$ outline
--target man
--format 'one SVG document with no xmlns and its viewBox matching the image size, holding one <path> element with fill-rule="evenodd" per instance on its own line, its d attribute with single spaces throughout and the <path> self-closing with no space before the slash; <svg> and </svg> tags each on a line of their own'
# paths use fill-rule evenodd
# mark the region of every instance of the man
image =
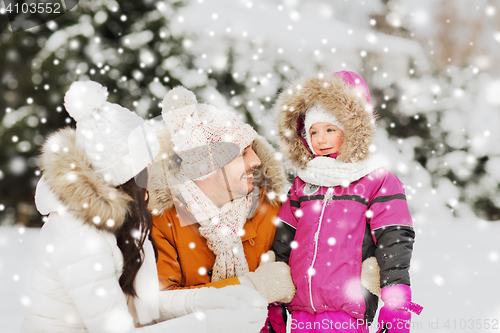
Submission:
<svg viewBox="0 0 500 333">
<path fill-rule="evenodd" d="M 241 122 L 233 113 L 221 111 L 210 105 L 198 104 L 193 93 L 179 86 L 169 92 L 163 102 L 162 116 L 168 128 L 160 137 L 162 151 L 159 155 L 162 159 L 155 166 L 156 170 L 151 181 L 149 206 L 153 214 L 153 236 L 158 248 L 157 266 L 161 290 L 208 287 L 220 288 L 229 285 L 242 284 L 258 290 L 270 302 L 290 302 L 295 292 L 288 265 L 282 262 L 275 262 L 271 249 L 276 229 L 274 222 L 280 207 L 279 195 L 284 187 L 285 180 L 281 165 L 276 159 L 274 149 L 248 125 Z M 273 307 L 274 316 L 270 316 L 271 323 L 279 316 Z"/>
</svg>

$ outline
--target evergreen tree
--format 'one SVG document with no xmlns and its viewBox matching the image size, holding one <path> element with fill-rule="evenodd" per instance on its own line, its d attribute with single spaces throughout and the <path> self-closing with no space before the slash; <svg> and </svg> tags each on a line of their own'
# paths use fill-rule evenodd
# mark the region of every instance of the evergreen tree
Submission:
<svg viewBox="0 0 500 333">
<path fill-rule="evenodd" d="M 74 126 L 74 122 L 63 108 L 63 96 L 73 81 L 91 79 L 107 86 L 110 93 L 108 101 L 118 103 L 146 117 L 159 116 L 161 109 L 158 104 L 161 100 L 150 91 L 152 83 L 163 89 L 181 84 L 179 80 L 160 65 L 162 60 L 178 55 L 182 60 L 181 66 L 190 67 L 189 59 L 182 47 L 183 38 L 173 38 L 169 33 L 168 25 L 170 19 L 181 5 L 182 1 L 172 2 L 142 1 L 136 2 L 94 1 L 80 1 L 77 7 L 55 20 L 26 31 L 12 33 L 8 27 L 9 22 L 4 12 L 1 22 L 0 72 L 3 104 L 0 108 L 0 147 L 0 220 L 32 226 L 41 224 L 41 219 L 35 209 L 33 202 L 34 189 L 40 174 L 37 163 L 40 146 L 51 132 L 65 126 Z"/>
<path fill-rule="evenodd" d="M 211 99 L 216 94 L 223 99 L 224 103 L 235 109 L 257 130 L 266 121 L 252 114 L 253 109 L 270 109 L 272 101 L 269 96 L 255 96 L 252 88 L 259 86 L 261 80 L 255 80 L 250 71 L 243 71 L 236 80 L 234 64 L 238 55 L 240 63 L 248 61 L 241 52 L 235 55 L 233 39 L 223 39 L 223 46 L 227 61 L 221 68 L 215 68 L 210 64 L 200 67 L 199 60 L 203 57 L 192 49 L 193 40 L 184 36 L 175 36 L 170 33 L 170 20 L 180 19 L 177 15 L 178 9 L 187 4 L 182 1 L 160 1 L 118 2 L 111 0 L 83 0 L 72 10 L 55 20 L 28 30 L 14 33 L 9 30 L 7 16 L 2 14 L 0 60 L 5 65 L 0 68 L 1 86 L 5 92 L 3 100 L 5 104 L 0 107 L 0 118 L 4 120 L 0 127 L 0 220 L 30 226 L 40 226 L 42 221 L 34 206 L 33 197 L 36 184 L 40 176 L 37 159 L 41 145 L 51 133 L 64 126 L 75 126 L 74 120 L 70 118 L 63 106 L 64 94 L 74 81 L 92 79 L 106 86 L 110 94 L 108 100 L 128 108 L 145 118 L 151 118 L 161 115 L 161 99 L 168 90 L 178 85 L 185 85 L 199 96 L 199 102 L 216 103 Z M 250 40 L 248 48 L 256 53 L 257 46 Z M 197 82 L 192 83 L 189 76 L 200 74 Z M 278 81 L 282 83 L 287 79 L 281 74 Z"/>
<path fill-rule="evenodd" d="M 435 15 L 436 34 L 428 41 L 420 41 L 425 45 L 432 45 L 428 53 L 433 61 L 432 66 L 423 70 L 416 62 L 412 61 L 409 76 L 383 92 L 385 101 L 380 101 L 383 107 L 379 109 L 381 120 L 392 138 L 402 138 L 419 137 L 418 143 L 413 147 L 415 159 L 432 175 L 433 186 L 437 189 L 450 192 L 447 204 L 453 213 L 458 215 L 472 209 L 477 216 L 486 220 L 500 220 L 500 203 L 496 194 L 500 188 L 500 175 L 495 171 L 499 164 L 500 148 L 495 144 L 500 138 L 493 129 L 500 124 L 498 113 L 498 103 L 493 95 L 498 86 L 487 72 L 481 74 L 479 68 L 474 65 L 478 54 L 484 53 L 484 47 L 472 48 L 472 46 L 484 44 L 482 36 L 489 32 L 487 24 L 480 32 L 477 15 L 471 15 L 470 22 L 474 28 L 470 33 L 470 39 L 456 37 L 457 29 L 465 29 L 470 25 L 462 23 L 457 16 L 457 11 L 460 6 L 466 6 L 470 10 L 475 9 L 475 5 L 444 0 L 439 2 Z M 414 37 L 410 25 L 410 14 L 403 9 L 403 2 L 394 0 L 388 1 L 384 0 L 385 10 L 371 17 L 375 20 L 374 28 L 389 34 L 407 37 Z M 491 4 L 486 10 L 491 12 L 493 8 Z"/>
</svg>

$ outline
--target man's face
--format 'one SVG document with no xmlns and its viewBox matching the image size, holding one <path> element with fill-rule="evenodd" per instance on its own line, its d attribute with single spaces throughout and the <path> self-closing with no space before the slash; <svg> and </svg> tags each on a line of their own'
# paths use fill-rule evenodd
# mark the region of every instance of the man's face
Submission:
<svg viewBox="0 0 500 333">
<path fill-rule="evenodd" d="M 230 162 L 222 169 L 215 174 L 216 187 L 221 190 L 227 191 L 232 199 L 236 199 L 245 196 L 251 192 L 254 187 L 253 183 L 254 179 L 253 173 L 255 168 L 262 163 L 250 145 L 243 150 L 237 157 Z"/>
</svg>

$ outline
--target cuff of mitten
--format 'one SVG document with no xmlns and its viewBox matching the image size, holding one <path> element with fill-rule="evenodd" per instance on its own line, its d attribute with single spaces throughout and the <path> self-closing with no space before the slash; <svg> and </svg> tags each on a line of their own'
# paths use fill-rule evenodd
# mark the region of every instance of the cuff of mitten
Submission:
<svg viewBox="0 0 500 333">
<path fill-rule="evenodd" d="M 398 284 L 392 286 L 384 287 L 381 291 L 381 299 L 385 302 L 386 300 L 393 299 L 399 299 L 405 301 L 411 301 L 411 290 L 410 286 L 402 284 Z"/>
<path fill-rule="evenodd" d="M 160 321 L 161 321 L 184 316 L 194 312 L 193 308 L 194 298 L 198 290 L 191 289 L 193 290 L 182 290 L 160 291 L 159 295 L 160 299 Z"/>
<path fill-rule="evenodd" d="M 409 311 L 413 312 L 418 315 L 423 311 L 423 307 L 415 303 L 411 302 L 411 290 L 410 286 L 401 284 L 386 287 L 381 290 L 381 297 L 384 302 L 384 304 L 392 308 L 400 310 Z"/>
<path fill-rule="evenodd" d="M 418 315 L 422 312 L 423 308 L 423 307 L 418 304 L 409 301 L 405 301 L 400 307 L 398 307 L 399 310 L 403 310 L 412 312 Z"/>
<path fill-rule="evenodd" d="M 215 288 L 211 288 L 203 287 L 204 288 L 195 289 L 195 292 L 196 291 L 191 299 L 191 302 L 186 304 L 186 310 L 192 312 L 198 312 L 205 311 L 206 304 L 208 303 L 208 300 L 211 290 L 215 290 Z"/>
</svg>

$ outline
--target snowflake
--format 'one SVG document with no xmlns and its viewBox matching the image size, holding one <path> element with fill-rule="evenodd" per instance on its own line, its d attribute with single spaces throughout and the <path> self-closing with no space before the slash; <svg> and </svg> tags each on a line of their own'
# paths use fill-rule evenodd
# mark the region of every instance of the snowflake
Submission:
<svg viewBox="0 0 500 333">
<path fill-rule="evenodd" d="M 439 275 L 435 275 L 433 278 L 433 282 L 437 285 L 439 286 L 443 286 L 445 282 L 444 278 L 443 277 Z"/>
</svg>

